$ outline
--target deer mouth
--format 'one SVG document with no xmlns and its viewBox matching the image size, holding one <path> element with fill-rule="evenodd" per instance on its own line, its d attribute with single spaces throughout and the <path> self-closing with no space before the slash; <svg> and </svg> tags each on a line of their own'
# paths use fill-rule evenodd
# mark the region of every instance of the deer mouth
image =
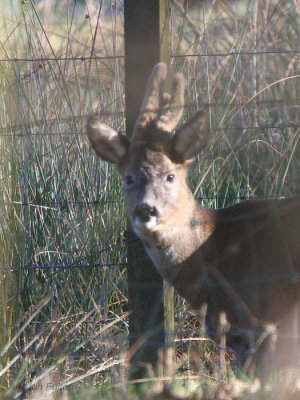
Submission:
<svg viewBox="0 0 300 400">
<path fill-rule="evenodd" d="M 137 217 L 134 218 L 134 225 L 137 230 L 142 231 L 148 230 L 151 231 L 157 224 L 157 217 L 153 216 L 152 216 L 146 221 L 144 221 Z"/>
</svg>

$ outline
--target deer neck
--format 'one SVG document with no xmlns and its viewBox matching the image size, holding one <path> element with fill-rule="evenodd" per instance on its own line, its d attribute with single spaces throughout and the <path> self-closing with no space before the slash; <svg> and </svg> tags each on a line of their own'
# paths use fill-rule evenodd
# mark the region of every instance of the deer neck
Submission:
<svg viewBox="0 0 300 400">
<path fill-rule="evenodd" d="M 177 273 L 179 269 L 187 267 L 193 258 L 197 259 L 199 251 L 213 234 L 215 227 L 215 213 L 211 210 L 206 209 L 200 206 L 194 199 L 192 193 L 188 191 L 189 194 L 185 200 L 185 206 L 181 208 L 184 210 L 184 214 L 180 213 L 180 218 L 176 218 L 176 221 L 168 226 L 167 229 L 150 232 L 140 236 L 141 239 L 148 254 L 163 277 L 171 281 L 170 274 Z"/>
</svg>

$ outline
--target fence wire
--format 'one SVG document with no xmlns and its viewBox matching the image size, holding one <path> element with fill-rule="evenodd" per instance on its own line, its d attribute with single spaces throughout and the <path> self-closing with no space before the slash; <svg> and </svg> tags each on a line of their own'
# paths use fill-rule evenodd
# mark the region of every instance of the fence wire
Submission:
<svg viewBox="0 0 300 400">
<path fill-rule="evenodd" d="M 243 126 L 231 127 L 218 127 L 212 129 L 215 131 L 221 131 L 226 132 L 235 131 L 258 130 L 277 129 L 296 128 L 300 128 L 300 124 L 283 124 L 281 125 L 265 125 L 249 126 L 241 127 Z M 28 133 L 8 134 L 0 134 L 0 137 L 26 137 L 31 138 L 29 137 L 43 136 L 41 137 L 48 136 L 62 136 L 66 135 L 71 136 L 77 136 L 82 135 L 82 132 L 43 132 L 33 133 Z M 102 117 L 107 116 L 106 112 L 98 114 Z M 119 130 L 120 133 L 127 133 L 123 130 Z M 121 114 L 124 112 L 116 112 L 116 114 Z M 3 126 L 0 131 L 4 130 Z M 111 115 L 111 113 L 108 114 Z"/>
<path fill-rule="evenodd" d="M 100 268 L 107 267 L 123 267 L 128 265 L 128 264 L 124 262 L 125 263 L 108 263 L 100 264 L 102 263 L 94 264 L 87 264 L 83 265 L 79 264 L 79 265 L 74 264 L 68 265 L 30 265 L 14 266 L 10 267 L 0 266 L 0 270 L 14 271 L 27 270 L 50 270 L 55 269 L 59 270 L 74 269 Z"/>
<path fill-rule="evenodd" d="M 17 206 L 26 207 L 28 206 L 32 207 L 36 207 L 51 206 L 49 207 L 58 206 L 66 206 L 70 205 L 87 206 L 96 206 L 110 204 L 124 204 L 124 200 L 69 200 L 58 200 L 56 201 L 28 202 L 4 202 L 0 203 L 0 206 Z M 241 195 L 239 196 L 196 196 L 195 199 L 199 201 L 210 201 L 219 200 L 223 201 L 225 200 L 232 201 L 241 200 L 268 199 L 272 199 L 293 198 L 298 196 L 296 195 L 294 196 L 290 195 L 284 196 L 280 195 L 258 196 L 253 196 Z"/>
<path fill-rule="evenodd" d="M 300 50 L 265 50 L 263 51 L 238 51 L 219 53 L 203 53 L 181 54 L 171 54 L 169 58 L 178 58 L 201 57 L 218 57 L 241 56 L 246 55 L 250 56 L 269 55 L 294 54 L 300 54 Z M 62 61 L 85 61 L 98 60 L 125 59 L 125 55 L 112 55 L 110 56 L 90 56 L 54 57 L 23 58 L 13 57 L 15 58 L 4 58 L 0 59 L 0 62 L 38 62 L 53 61 L 57 62 Z"/>
</svg>

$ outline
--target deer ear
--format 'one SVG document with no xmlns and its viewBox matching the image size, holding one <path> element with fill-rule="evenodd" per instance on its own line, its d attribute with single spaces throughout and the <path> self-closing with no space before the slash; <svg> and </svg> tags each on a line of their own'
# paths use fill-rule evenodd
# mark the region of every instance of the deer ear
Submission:
<svg viewBox="0 0 300 400">
<path fill-rule="evenodd" d="M 93 115 L 88 118 L 87 125 L 87 132 L 89 140 L 97 155 L 103 159 L 112 163 L 119 164 L 120 160 L 126 155 L 128 149 L 129 143 L 126 138 L 113 129 L 107 125 L 101 122 L 100 116 Z"/>
<path fill-rule="evenodd" d="M 208 110 L 205 108 L 200 111 L 189 121 L 182 126 L 176 133 L 174 139 L 174 151 L 179 157 L 185 161 L 194 158 L 203 148 L 206 144 L 208 140 L 209 134 L 209 119 Z"/>
</svg>

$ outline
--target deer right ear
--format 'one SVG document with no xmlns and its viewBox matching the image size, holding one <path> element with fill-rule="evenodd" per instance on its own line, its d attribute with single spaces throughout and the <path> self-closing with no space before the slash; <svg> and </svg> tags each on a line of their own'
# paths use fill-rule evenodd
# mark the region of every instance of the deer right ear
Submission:
<svg viewBox="0 0 300 400">
<path fill-rule="evenodd" d="M 208 110 L 206 107 L 201 110 L 189 121 L 182 126 L 176 133 L 174 139 L 174 149 L 176 154 L 184 161 L 189 160 L 193 158 L 204 148 L 208 141 L 209 133 L 209 119 Z"/>
<path fill-rule="evenodd" d="M 129 143 L 125 136 L 123 136 L 113 129 L 107 125 L 101 122 L 100 116 L 93 115 L 88 118 L 87 125 L 87 132 L 89 140 L 97 155 L 103 159 L 112 163 L 119 164 L 120 160 L 125 156 L 128 150 Z"/>
</svg>

